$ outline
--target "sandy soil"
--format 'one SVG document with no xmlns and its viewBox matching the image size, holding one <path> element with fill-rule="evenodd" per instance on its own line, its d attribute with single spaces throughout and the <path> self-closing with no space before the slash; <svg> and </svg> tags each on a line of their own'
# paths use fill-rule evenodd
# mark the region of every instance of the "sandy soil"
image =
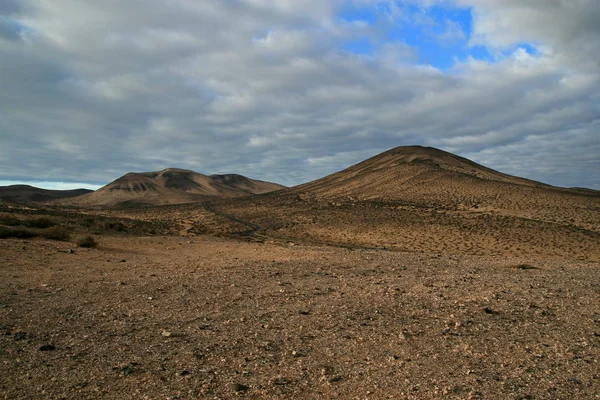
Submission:
<svg viewBox="0 0 600 400">
<path fill-rule="evenodd" d="M 521 399 L 600 399 L 600 265 L 593 262 L 533 255 L 501 256 L 354 249 L 272 243 L 252 243 L 200 235 L 195 237 L 100 235 L 98 249 L 81 249 L 67 242 L 13 239 L 0 240 L 0 399 L 96 399 L 294 398 Z"/>
</svg>

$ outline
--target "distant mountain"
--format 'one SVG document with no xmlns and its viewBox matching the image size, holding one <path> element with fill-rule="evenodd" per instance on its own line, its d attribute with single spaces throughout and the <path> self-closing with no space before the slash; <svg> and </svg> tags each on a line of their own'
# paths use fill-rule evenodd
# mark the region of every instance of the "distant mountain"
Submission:
<svg viewBox="0 0 600 400">
<path fill-rule="evenodd" d="M 284 186 L 273 183 L 250 179 L 241 175 L 232 174 L 207 176 L 190 170 L 171 168 L 156 172 L 129 173 L 92 193 L 74 199 L 61 201 L 61 204 L 96 207 L 97 206 L 113 206 L 118 205 L 125 206 L 179 204 L 202 201 L 210 198 L 219 197 L 231 198 L 265 193 L 283 189 Z"/>
<path fill-rule="evenodd" d="M 79 196 L 92 192 L 93 191 L 85 189 L 65 190 L 49 190 L 35 187 L 28 185 L 12 185 L 8 186 L 0 186 L 0 200 L 18 203 L 35 203 L 46 202 L 61 199 L 73 198 Z"/>
</svg>

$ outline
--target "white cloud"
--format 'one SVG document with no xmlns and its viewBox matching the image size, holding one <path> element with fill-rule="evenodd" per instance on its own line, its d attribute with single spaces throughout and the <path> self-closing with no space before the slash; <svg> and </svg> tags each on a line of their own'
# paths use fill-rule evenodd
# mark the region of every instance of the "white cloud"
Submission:
<svg viewBox="0 0 600 400">
<path fill-rule="evenodd" d="M 597 156 L 600 80 L 599 55 L 598 7 L 595 1 L 556 1 L 444 0 L 445 6 L 473 7 L 474 27 L 470 42 L 484 46 L 499 57 L 493 62 L 469 59 L 446 71 L 415 64 L 415 49 L 400 41 L 384 44 L 368 57 L 341 50 L 340 43 L 356 37 L 381 37 L 375 25 L 345 22 L 336 15 L 344 0 L 277 1 L 257 0 L 222 1 L 146 0 L 117 1 L 67 0 L 12 0 L 0 6 L 10 22 L 0 26 L 0 161 L 0 178 L 107 182 L 126 172 L 178 166 L 208 173 L 236 172 L 289 185 L 305 182 L 391 147 L 410 144 L 426 144 L 451 150 L 512 173 L 567 186 L 599 186 L 600 161 Z M 438 39 L 454 40 L 470 33 L 449 20 Z M 402 8 L 396 2 L 380 2 L 394 21 L 402 22 Z M 27 41 L 12 38 L 18 27 L 27 27 Z M 409 0 L 418 4 L 426 18 L 428 5 L 440 2 Z M 534 43 L 537 53 L 528 53 L 526 43 Z"/>
</svg>

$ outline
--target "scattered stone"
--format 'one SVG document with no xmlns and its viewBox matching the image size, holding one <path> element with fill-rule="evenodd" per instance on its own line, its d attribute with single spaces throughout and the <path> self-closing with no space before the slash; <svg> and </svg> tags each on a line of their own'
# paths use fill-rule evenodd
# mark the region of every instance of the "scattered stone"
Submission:
<svg viewBox="0 0 600 400">
<path fill-rule="evenodd" d="M 41 351 L 52 351 L 56 350 L 56 347 L 54 345 L 50 344 L 47 344 L 42 346 L 38 349 Z"/>
<path fill-rule="evenodd" d="M 27 335 L 26 332 L 17 332 L 13 335 L 13 339 L 16 341 L 24 340 L 25 339 Z"/>
<path fill-rule="evenodd" d="M 248 390 L 249 388 L 248 386 L 238 383 L 234 383 L 230 385 L 230 386 L 233 391 L 237 393 L 238 392 L 243 392 Z"/>
<path fill-rule="evenodd" d="M 116 370 L 126 376 L 134 373 L 139 369 L 137 368 L 140 364 L 136 362 L 132 362 L 120 368 L 118 367 L 113 368 L 113 370 Z"/>
<path fill-rule="evenodd" d="M 191 373 L 191 372 L 187 370 L 183 370 L 185 371 L 182 371 L 179 375 L 183 377 L 189 376 Z"/>
<path fill-rule="evenodd" d="M 172 337 L 173 334 L 171 332 L 164 330 L 163 330 L 161 334 L 164 337 Z"/>
<path fill-rule="evenodd" d="M 288 378 L 282 377 L 278 377 L 273 380 L 273 384 L 276 385 L 282 386 L 290 384 L 291 382 Z"/>
<path fill-rule="evenodd" d="M 123 263 L 126 263 L 126 259 L 123 259 L 119 262 Z"/>
<path fill-rule="evenodd" d="M 303 354 L 299 352 L 294 350 L 295 351 L 291 351 L 293 352 L 291 353 L 294 358 L 302 357 L 303 355 Z"/>
<path fill-rule="evenodd" d="M 484 311 L 487 314 L 493 314 L 494 312 L 494 310 L 490 309 L 492 308 L 486 307 L 485 306 Z"/>
<path fill-rule="evenodd" d="M 334 376 L 328 379 L 329 384 L 330 383 L 334 383 L 339 382 L 343 379 L 342 376 L 336 375 L 338 376 Z"/>
</svg>

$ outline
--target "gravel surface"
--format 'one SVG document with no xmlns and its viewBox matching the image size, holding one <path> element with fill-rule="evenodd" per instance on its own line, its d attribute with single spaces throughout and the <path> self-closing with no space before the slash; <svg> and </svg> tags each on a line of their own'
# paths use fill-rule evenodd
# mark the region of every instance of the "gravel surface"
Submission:
<svg viewBox="0 0 600 400">
<path fill-rule="evenodd" d="M 397 252 L 269 243 L 250 243 L 204 236 L 192 238 L 99 235 L 96 249 L 82 249 L 64 241 L 1 239 L 0 243 L 0 399 L 93 399 L 300 398 L 381 399 L 589 399 L 600 398 L 600 265 L 592 262 L 527 257 L 455 256 L 432 252 Z"/>
</svg>

